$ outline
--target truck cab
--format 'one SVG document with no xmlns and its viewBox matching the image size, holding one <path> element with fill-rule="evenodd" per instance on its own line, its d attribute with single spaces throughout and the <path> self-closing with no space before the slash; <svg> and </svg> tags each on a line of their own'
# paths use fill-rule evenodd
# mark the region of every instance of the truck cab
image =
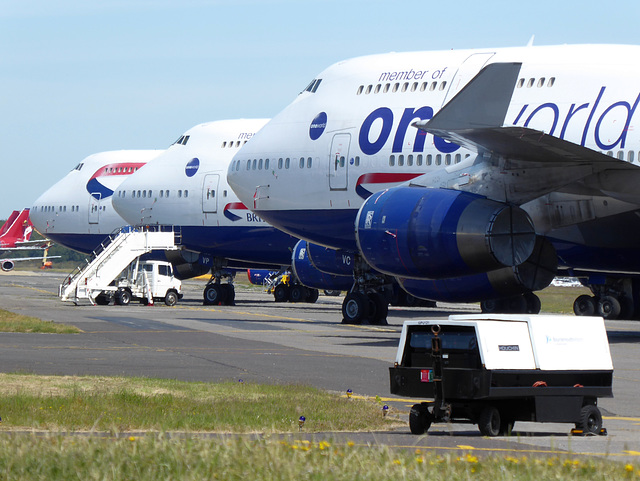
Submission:
<svg viewBox="0 0 640 481">
<path fill-rule="evenodd" d="M 115 303 L 121 305 L 127 305 L 134 299 L 146 304 L 152 304 L 156 302 L 163 302 L 169 306 L 175 305 L 183 296 L 181 288 L 181 281 L 174 276 L 172 266 L 170 262 L 152 260 L 146 261 L 135 260 L 122 273 L 117 282 L 117 290 L 115 294 Z"/>
</svg>

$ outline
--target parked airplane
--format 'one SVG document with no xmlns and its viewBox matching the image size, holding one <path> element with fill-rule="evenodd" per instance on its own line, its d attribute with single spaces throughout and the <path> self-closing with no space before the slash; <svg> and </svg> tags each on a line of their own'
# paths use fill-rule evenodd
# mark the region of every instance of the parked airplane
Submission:
<svg viewBox="0 0 640 481">
<path fill-rule="evenodd" d="M 48 239 L 38 240 L 30 240 L 31 235 L 33 230 L 33 226 L 29 218 L 29 209 L 23 209 L 20 211 L 14 210 L 7 220 L 0 228 L 0 253 L 30 250 L 45 249 L 45 256 L 16 257 L 4 258 L 0 258 L 0 269 L 6 272 L 11 271 L 14 267 L 17 261 L 42 260 L 55 257 L 46 257 L 46 250 L 52 244 Z"/>
<path fill-rule="evenodd" d="M 30 211 L 30 218 L 37 230 L 57 243 L 77 251 L 88 254 L 95 250 L 109 235 L 127 223 L 116 213 L 111 204 L 112 193 L 124 179 L 135 172 L 146 163 L 160 154 L 162 150 L 123 150 L 98 153 L 88 156 L 70 172 L 41 195 L 34 203 Z"/>
<path fill-rule="evenodd" d="M 402 53 L 368 56 L 340 62 L 326 69 L 303 90 L 295 101 L 274 118 L 233 158 L 227 179 L 241 201 L 267 222 L 309 242 L 307 255 L 333 249 L 333 271 L 344 271 L 341 262 L 349 262 L 356 282 L 342 307 L 347 322 L 383 321 L 376 312 L 386 313 L 379 293 L 395 277 L 407 291 L 422 298 L 447 301 L 481 301 L 484 311 L 538 312 L 541 304 L 533 292 L 548 286 L 557 271 L 580 277 L 595 295 L 578 297 L 573 307 L 578 315 L 598 312 L 608 318 L 638 315 L 640 303 L 640 258 L 637 246 L 640 223 L 639 167 L 640 133 L 634 127 L 640 92 L 637 85 L 640 69 L 632 60 L 640 55 L 640 47 L 588 45 Z"/>
<path fill-rule="evenodd" d="M 276 268 L 290 265 L 292 252 L 297 239 L 270 226 L 240 202 L 226 182 L 226 170 L 234 154 L 266 123 L 267 119 L 243 119 L 211 122 L 198 125 L 184 133 L 182 139 L 122 183 L 113 195 L 113 208 L 131 225 L 173 225 L 181 233 L 182 256 L 191 255 L 192 262 L 212 269 L 212 277 L 203 292 L 204 304 L 233 303 L 234 295 L 233 284 L 220 282 L 225 278 L 231 281 L 233 276 L 227 268 L 254 267 L 265 264 Z M 330 289 L 331 285 L 322 284 L 310 290 L 293 282 L 290 287 L 284 286 L 278 291 L 282 298 L 276 299 L 314 302 L 318 295 L 317 287 Z"/>
</svg>

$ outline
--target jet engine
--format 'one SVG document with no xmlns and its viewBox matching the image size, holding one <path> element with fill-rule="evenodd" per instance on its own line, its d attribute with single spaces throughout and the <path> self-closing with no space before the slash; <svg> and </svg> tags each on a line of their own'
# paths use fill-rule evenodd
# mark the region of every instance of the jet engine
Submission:
<svg viewBox="0 0 640 481">
<path fill-rule="evenodd" d="M 533 224 L 528 214 L 519 207 L 491 200 L 476 194 L 445 189 L 410 187 L 397 187 L 379 192 L 369 197 L 359 210 L 356 221 L 356 240 L 363 257 L 375 269 L 386 274 L 407 278 L 430 279 L 442 279 L 487 272 L 522 264 L 533 252 L 536 237 Z"/>
<path fill-rule="evenodd" d="M 10 260 L 5 260 L 7 259 L 3 260 L 2 259 L 0 266 L 2 270 L 3 271 L 7 272 L 12 270 L 14 267 L 14 262 Z"/>
<path fill-rule="evenodd" d="M 420 298 L 448 302 L 475 302 L 496 299 L 503 299 L 543 289 L 549 285 L 556 274 L 557 258 L 553 245 L 544 238 L 539 237 L 536 241 L 534 252 L 525 262 L 518 266 L 512 267 L 507 267 L 473 275 L 431 280 L 426 280 L 398 278 L 400 285 L 409 293 Z"/>
<path fill-rule="evenodd" d="M 299 241 L 294 248 L 292 259 L 292 269 L 295 275 L 303 285 L 311 288 L 327 290 L 347 291 L 350 290 L 354 283 L 352 275 L 334 275 L 323 272 L 316 268 L 310 261 L 306 241 Z"/>
<path fill-rule="evenodd" d="M 353 272 L 355 261 L 354 253 L 346 250 L 336 250 L 315 244 L 309 243 L 305 241 L 300 241 L 306 243 L 306 253 L 312 266 L 322 272 L 336 275 L 353 277 Z"/>
</svg>

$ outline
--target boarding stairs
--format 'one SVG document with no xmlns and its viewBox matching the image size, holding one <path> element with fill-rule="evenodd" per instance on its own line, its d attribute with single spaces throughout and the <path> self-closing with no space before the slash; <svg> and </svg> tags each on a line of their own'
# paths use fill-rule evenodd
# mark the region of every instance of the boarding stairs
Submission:
<svg viewBox="0 0 640 481">
<path fill-rule="evenodd" d="M 95 298 L 103 292 L 113 291 L 117 289 L 114 282 L 121 272 L 137 258 L 144 254 L 157 250 L 176 250 L 180 249 L 181 233 L 170 226 L 153 226 L 139 227 L 125 226 L 110 236 L 93 252 L 91 257 L 86 261 L 86 265 L 77 267 L 64 281 L 59 287 L 59 296 L 62 301 L 73 302 L 77 305 L 80 300 L 86 299 L 95 305 Z"/>
</svg>

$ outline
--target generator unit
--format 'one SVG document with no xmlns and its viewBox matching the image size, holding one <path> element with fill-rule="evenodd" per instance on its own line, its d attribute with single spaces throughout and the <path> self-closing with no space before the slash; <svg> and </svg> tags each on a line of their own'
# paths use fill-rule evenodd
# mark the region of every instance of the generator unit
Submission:
<svg viewBox="0 0 640 481">
<path fill-rule="evenodd" d="M 410 412 L 409 423 L 412 434 L 424 434 L 434 422 L 464 422 L 476 424 L 483 436 L 509 435 L 516 421 L 575 423 L 574 434 L 606 434 L 596 400 L 601 397 L 612 397 L 613 366 L 603 319 L 598 317 L 583 317 L 536 315 L 454 315 L 445 320 L 406 321 L 403 326 L 395 364 L 390 369 L 390 388 L 392 394 L 429 400 L 414 405 Z"/>
</svg>

